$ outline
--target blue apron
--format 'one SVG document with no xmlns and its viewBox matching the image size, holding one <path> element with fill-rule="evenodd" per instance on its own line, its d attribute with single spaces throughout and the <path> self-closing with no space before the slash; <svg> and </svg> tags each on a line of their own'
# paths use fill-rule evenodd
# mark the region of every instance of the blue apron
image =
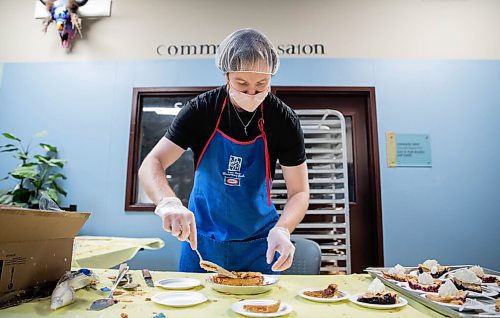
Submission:
<svg viewBox="0 0 500 318">
<path fill-rule="evenodd" d="M 258 123 L 261 134 L 251 141 L 243 142 L 235 140 L 223 133 L 219 128 L 221 117 L 226 105 L 226 97 L 214 130 L 206 144 L 197 162 L 193 186 L 188 207 L 195 215 L 198 237 L 198 250 L 204 259 L 214 262 L 231 271 L 256 271 L 269 274 L 275 274 L 266 260 L 267 242 L 268 231 L 278 222 L 279 216 L 270 199 L 271 180 L 269 158 L 263 118 L 263 105 L 260 106 L 262 115 Z M 199 259 L 186 240 L 182 245 L 179 270 L 185 272 L 205 272 L 199 265 Z"/>
</svg>

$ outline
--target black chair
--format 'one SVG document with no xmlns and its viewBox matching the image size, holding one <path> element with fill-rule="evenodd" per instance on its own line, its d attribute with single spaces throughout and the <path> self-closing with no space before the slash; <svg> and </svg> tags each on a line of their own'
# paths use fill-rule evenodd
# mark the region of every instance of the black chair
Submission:
<svg viewBox="0 0 500 318">
<path fill-rule="evenodd" d="M 320 274 L 321 258 L 321 250 L 319 244 L 314 241 L 302 238 L 292 238 L 292 242 L 295 246 L 296 250 L 295 251 L 293 263 L 291 267 L 280 274 L 288 275 L 316 275 Z"/>
</svg>

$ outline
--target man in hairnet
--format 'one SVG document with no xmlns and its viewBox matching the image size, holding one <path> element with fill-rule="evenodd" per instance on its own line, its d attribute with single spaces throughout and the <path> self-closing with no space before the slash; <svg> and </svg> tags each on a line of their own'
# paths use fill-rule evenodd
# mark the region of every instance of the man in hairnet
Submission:
<svg viewBox="0 0 500 318">
<path fill-rule="evenodd" d="M 228 84 L 200 95 L 187 103 L 178 114 L 166 133 L 144 160 L 139 171 L 140 181 L 148 195 L 156 205 L 155 213 L 162 218 L 163 228 L 183 242 L 179 266 L 179 271 L 192 272 L 203 272 L 199 265 L 199 259 L 194 250 L 198 250 L 203 258 L 232 271 L 256 271 L 270 274 L 285 270 L 292 265 L 295 248 L 290 239 L 290 234 L 303 218 L 308 207 L 309 193 L 305 149 L 302 130 L 297 116 L 294 111 L 270 92 L 271 77 L 276 73 L 279 63 L 277 52 L 266 36 L 254 29 L 243 29 L 235 31 L 222 41 L 216 56 L 216 64 L 225 75 Z M 191 148 L 194 154 L 195 164 L 194 184 L 187 209 L 178 199 L 165 178 L 164 171 L 178 159 L 187 148 Z M 280 217 L 271 201 L 270 193 L 277 159 L 280 162 L 286 184 L 288 200 Z"/>
</svg>

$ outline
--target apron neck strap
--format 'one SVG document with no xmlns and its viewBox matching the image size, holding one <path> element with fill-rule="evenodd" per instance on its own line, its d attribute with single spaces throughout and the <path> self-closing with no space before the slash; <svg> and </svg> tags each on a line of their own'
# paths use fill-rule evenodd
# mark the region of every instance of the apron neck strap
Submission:
<svg viewBox="0 0 500 318">
<path fill-rule="evenodd" d="M 260 106 L 261 110 L 261 117 L 258 122 L 259 129 L 261 133 L 261 135 L 264 141 L 265 162 L 266 170 L 266 187 L 268 206 L 271 206 L 271 193 L 270 195 L 272 182 L 270 164 L 270 159 L 266 134 L 264 130 L 264 113 L 263 104 L 262 102 Z"/>
<path fill-rule="evenodd" d="M 222 116 L 223 113 L 227 103 L 227 95 L 224 99 L 222 106 L 222 108 L 217 121 L 216 124 L 214 131 L 215 131 L 219 128 L 219 124 L 221 120 Z"/>
</svg>

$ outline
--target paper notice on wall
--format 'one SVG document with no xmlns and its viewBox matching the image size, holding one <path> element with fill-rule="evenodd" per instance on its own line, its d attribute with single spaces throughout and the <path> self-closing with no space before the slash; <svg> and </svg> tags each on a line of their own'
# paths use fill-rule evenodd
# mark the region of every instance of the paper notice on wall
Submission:
<svg viewBox="0 0 500 318">
<path fill-rule="evenodd" d="M 393 132 L 386 132 L 387 162 L 388 167 L 392 168 L 399 167 L 432 167 L 432 163 L 430 139 L 430 134 L 401 134 Z"/>
</svg>

